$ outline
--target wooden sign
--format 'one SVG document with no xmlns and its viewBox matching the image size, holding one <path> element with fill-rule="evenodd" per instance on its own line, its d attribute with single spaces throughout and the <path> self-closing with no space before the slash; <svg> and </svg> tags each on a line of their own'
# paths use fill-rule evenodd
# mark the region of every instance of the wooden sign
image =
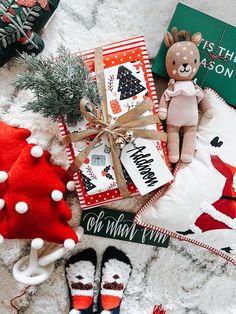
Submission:
<svg viewBox="0 0 236 314">
<path fill-rule="evenodd" d="M 83 212 L 81 221 L 81 225 L 84 229 L 84 233 L 90 235 L 126 241 L 155 246 L 164 247 L 168 247 L 169 241 L 169 236 L 160 233 L 154 230 L 149 229 L 136 225 L 133 221 L 135 214 L 133 213 L 113 210 L 106 208 L 97 207 L 84 211 Z"/>
</svg>

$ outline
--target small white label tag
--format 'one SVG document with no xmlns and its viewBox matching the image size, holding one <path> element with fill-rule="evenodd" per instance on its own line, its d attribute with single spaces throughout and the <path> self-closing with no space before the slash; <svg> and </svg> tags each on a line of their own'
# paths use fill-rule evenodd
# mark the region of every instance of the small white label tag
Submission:
<svg viewBox="0 0 236 314">
<path fill-rule="evenodd" d="M 150 140 L 138 138 L 132 143 L 127 144 L 123 149 L 121 155 L 121 161 L 126 170 L 139 191 L 142 196 L 158 188 L 167 183 L 173 179 L 173 177 L 169 169 L 165 163 L 154 143 Z"/>
</svg>

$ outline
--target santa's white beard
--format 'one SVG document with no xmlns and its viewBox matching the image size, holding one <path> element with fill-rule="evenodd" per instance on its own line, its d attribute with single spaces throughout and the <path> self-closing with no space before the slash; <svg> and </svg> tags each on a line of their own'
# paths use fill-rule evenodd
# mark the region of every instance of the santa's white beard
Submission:
<svg viewBox="0 0 236 314">
<path fill-rule="evenodd" d="M 123 294 L 123 292 L 127 284 L 129 277 L 129 276 L 131 269 L 130 265 L 115 259 L 110 259 L 110 260 L 106 262 L 102 271 L 102 282 L 101 287 L 102 285 L 101 294 L 103 295 L 107 295 L 116 296 L 120 298 L 122 298 Z M 117 284 L 121 284 L 123 285 L 123 289 L 119 290 L 108 289 L 104 288 L 104 284 L 107 283 L 113 283 L 111 282 L 116 282 Z M 115 279 L 114 280 L 114 275 L 115 275 L 118 274 L 119 278 Z"/>
<path fill-rule="evenodd" d="M 103 279 L 103 283 L 106 282 L 112 282 L 114 281 L 114 277 L 113 276 L 117 274 L 119 275 L 119 278 L 115 280 L 117 283 L 122 284 L 126 284 L 129 278 L 129 276 L 131 269 L 130 265 L 115 259 L 110 259 L 110 260 L 106 262 L 104 267 L 102 271 Z"/>
<path fill-rule="evenodd" d="M 89 284 L 93 284 L 94 280 L 94 278 L 95 266 L 89 261 L 80 261 L 73 264 L 71 264 L 66 268 L 67 276 L 68 281 L 71 289 L 71 292 L 72 296 L 76 295 L 89 296 L 93 296 L 93 289 L 86 290 L 74 289 L 72 287 L 72 282 L 75 283 Z M 79 280 L 77 277 L 79 275 L 83 277 L 84 278 Z"/>
</svg>

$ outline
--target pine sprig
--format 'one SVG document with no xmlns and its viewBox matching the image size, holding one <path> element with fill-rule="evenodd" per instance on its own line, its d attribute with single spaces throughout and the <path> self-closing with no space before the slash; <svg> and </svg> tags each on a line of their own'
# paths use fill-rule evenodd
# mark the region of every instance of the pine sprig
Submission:
<svg viewBox="0 0 236 314">
<path fill-rule="evenodd" d="M 59 117 L 64 117 L 67 123 L 71 124 L 83 119 L 83 117 L 80 111 L 80 102 L 83 97 L 87 97 L 92 102 L 99 107 L 100 100 L 96 83 L 92 77 L 88 66 L 84 66 L 84 60 L 82 57 L 73 55 L 64 47 L 60 46 L 57 51 L 58 56 L 56 59 L 52 54 L 48 58 L 40 56 L 35 57 L 31 55 L 25 54 L 22 55 L 22 59 L 27 69 L 26 71 L 18 75 L 14 83 L 13 83 L 17 90 L 31 90 L 35 96 L 33 101 L 29 102 L 25 107 L 26 110 L 31 110 L 35 113 L 39 113 L 46 117 L 51 117 L 54 121 Z"/>
</svg>

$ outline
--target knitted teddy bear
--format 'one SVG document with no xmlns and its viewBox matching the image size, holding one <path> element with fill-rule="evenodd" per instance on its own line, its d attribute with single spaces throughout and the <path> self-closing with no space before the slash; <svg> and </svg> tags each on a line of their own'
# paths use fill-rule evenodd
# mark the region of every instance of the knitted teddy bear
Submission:
<svg viewBox="0 0 236 314">
<path fill-rule="evenodd" d="M 8 60 L 16 54 L 16 52 L 39 53 L 44 49 L 44 43 L 38 34 L 46 24 L 58 6 L 60 0 L 0 0 L 0 66 L 4 65 Z"/>
<path fill-rule="evenodd" d="M 213 110 L 203 91 L 192 79 L 197 72 L 200 65 L 200 54 L 197 46 L 201 43 L 202 39 L 201 33 L 196 33 L 190 37 L 189 31 L 182 31 L 178 32 L 177 28 L 173 27 L 171 33 L 167 32 L 164 37 L 165 44 L 168 49 L 166 57 L 166 67 L 170 80 L 169 85 L 161 97 L 159 108 L 159 116 L 161 120 L 167 119 L 167 127 L 168 141 L 167 148 L 170 162 L 175 163 L 180 159 L 186 163 L 190 163 L 193 158 L 196 145 L 196 132 L 199 119 L 198 107 L 200 107 L 206 118 L 212 118 L 213 114 Z M 180 137 L 179 132 L 182 127 L 184 131 L 182 148 L 180 157 L 179 147 Z M 185 39 L 184 41 L 178 41 L 181 37 Z"/>
</svg>

